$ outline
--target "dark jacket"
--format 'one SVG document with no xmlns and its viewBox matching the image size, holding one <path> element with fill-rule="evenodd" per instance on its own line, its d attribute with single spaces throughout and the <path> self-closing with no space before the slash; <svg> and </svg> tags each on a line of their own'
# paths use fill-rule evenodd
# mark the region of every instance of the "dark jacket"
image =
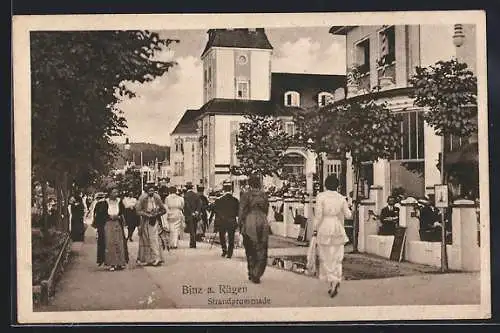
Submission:
<svg viewBox="0 0 500 333">
<path fill-rule="evenodd" d="M 267 242 L 269 233 L 269 225 L 267 219 L 267 217 L 269 206 L 268 198 L 265 192 L 251 189 L 247 192 L 242 193 L 240 201 L 239 212 L 239 221 L 241 233 L 249 237 L 253 242 Z"/>
<path fill-rule="evenodd" d="M 198 194 L 190 190 L 184 194 L 184 211 L 186 222 L 194 222 L 199 220 L 201 216 L 202 210 L 202 202 Z"/>
<path fill-rule="evenodd" d="M 237 219 L 239 212 L 239 201 L 235 197 L 228 193 L 227 193 L 215 201 L 213 208 L 215 216 L 215 228 L 227 227 L 226 228 L 234 226 L 234 228 L 237 224 Z"/>
<path fill-rule="evenodd" d="M 96 227 L 103 227 L 105 224 L 110 218 L 109 214 L 108 213 L 108 204 L 106 200 L 103 200 L 96 203 L 94 211 L 94 222 Z M 124 224 L 124 214 L 125 208 L 121 200 L 120 199 L 119 206 L 119 212 L 118 216 L 123 227 Z"/>
<path fill-rule="evenodd" d="M 385 221 L 386 218 L 391 217 L 397 217 L 399 220 L 399 208 L 395 206 L 394 205 L 392 211 L 390 210 L 388 206 L 386 206 L 381 210 L 380 217 L 380 221 L 383 223 L 389 222 L 391 221 Z M 397 220 L 390 223 L 394 223 L 397 224 Z"/>
<path fill-rule="evenodd" d="M 420 229 L 423 230 L 429 229 L 433 228 L 434 223 L 436 222 L 440 222 L 441 218 L 439 213 L 437 210 L 430 206 L 425 206 L 420 209 Z"/>
</svg>

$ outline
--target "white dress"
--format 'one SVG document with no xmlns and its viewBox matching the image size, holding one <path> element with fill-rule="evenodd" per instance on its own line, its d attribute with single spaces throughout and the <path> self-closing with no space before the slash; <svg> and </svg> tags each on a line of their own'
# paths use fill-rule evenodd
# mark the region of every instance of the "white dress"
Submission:
<svg viewBox="0 0 500 333">
<path fill-rule="evenodd" d="M 344 228 L 344 219 L 351 218 L 351 212 L 345 197 L 335 191 L 326 191 L 319 194 L 316 199 L 314 225 L 317 232 L 317 240 L 320 263 L 319 278 L 332 283 L 340 282 L 342 278 L 342 263 L 344 256 L 344 244 L 349 241 Z"/>
<path fill-rule="evenodd" d="M 172 247 L 176 248 L 178 245 L 178 241 L 182 226 L 182 221 L 184 216 L 182 210 L 184 206 L 184 199 L 176 194 L 169 194 L 165 199 L 165 205 L 167 209 L 167 213 L 168 214 L 164 215 L 167 222 L 169 226 L 169 243 Z"/>
</svg>

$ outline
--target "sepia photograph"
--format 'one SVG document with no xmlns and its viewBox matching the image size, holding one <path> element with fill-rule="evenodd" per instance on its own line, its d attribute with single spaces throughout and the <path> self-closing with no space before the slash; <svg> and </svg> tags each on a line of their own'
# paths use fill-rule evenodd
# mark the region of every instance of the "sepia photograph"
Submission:
<svg viewBox="0 0 500 333">
<path fill-rule="evenodd" d="M 158 322 L 257 322 L 476 319 L 491 317 L 489 237 L 488 120 L 486 89 L 486 32 L 484 11 L 274 14 L 97 15 L 13 16 L 15 176 L 16 188 L 17 305 L 19 323 Z"/>
</svg>

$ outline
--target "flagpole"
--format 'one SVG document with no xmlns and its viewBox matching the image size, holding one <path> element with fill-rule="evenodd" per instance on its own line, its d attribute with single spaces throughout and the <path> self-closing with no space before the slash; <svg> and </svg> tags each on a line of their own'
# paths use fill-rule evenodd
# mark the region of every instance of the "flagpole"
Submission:
<svg viewBox="0 0 500 333">
<path fill-rule="evenodd" d="M 140 158 L 141 170 L 140 175 L 141 173 L 141 195 L 144 190 L 143 167 L 143 153 L 141 150 L 140 154 Z"/>
</svg>

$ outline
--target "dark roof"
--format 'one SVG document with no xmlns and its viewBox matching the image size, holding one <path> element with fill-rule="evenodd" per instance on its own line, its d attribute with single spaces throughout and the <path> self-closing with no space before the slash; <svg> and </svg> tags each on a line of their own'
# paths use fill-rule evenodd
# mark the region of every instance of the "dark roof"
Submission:
<svg viewBox="0 0 500 333">
<path fill-rule="evenodd" d="M 339 88 L 345 88 L 346 84 L 346 76 L 344 75 L 307 74 L 285 73 L 271 73 L 271 100 L 276 103 L 283 104 L 283 96 L 288 91 L 297 91 L 301 96 L 301 107 L 310 107 L 317 106 L 317 98 L 319 93 L 324 92 L 328 92 L 332 94 Z"/>
<path fill-rule="evenodd" d="M 320 91 L 333 92 L 340 87 L 345 87 L 346 83 L 346 75 L 317 74 L 299 73 L 287 73 L 273 72 L 271 75 L 271 90 L 279 90 L 282 88 L 289 90 L 295 90 L 300 91 L 304 89 L 314 89 Z"/>
<path fill-rule="evenodd" d="M 246 29 L 211 29 L 207 31 L 209 38 L 205 48 L 202 53 L 202 57 L 211 47 L 230 47 L 245 48 L 268 49 L 273 49 L 272 45 L 271 45 L 263 28 L 258 28 L 253 31 Z"/>
<path fill-rule="evenodd" d="M 199 110 L 195 110 L 189 109 L 191 110 L 186 110 L 186 111 L 171 134 L 189 134 L 196 133 L 197 130 L 196 119 L 200 112 Z"/>
<path fill-rule="evenodd" d="M 272 116 L 292 116 L 305 110 L 297 107 L 288 107 L 271 102 L 273 101 L 251 100 L 229 99 L 214 98 L 201 107 L 199 115 L 213 114 L 242 115 L 250 113 L 265 116 L 267 115 Z"/>
</svg>

